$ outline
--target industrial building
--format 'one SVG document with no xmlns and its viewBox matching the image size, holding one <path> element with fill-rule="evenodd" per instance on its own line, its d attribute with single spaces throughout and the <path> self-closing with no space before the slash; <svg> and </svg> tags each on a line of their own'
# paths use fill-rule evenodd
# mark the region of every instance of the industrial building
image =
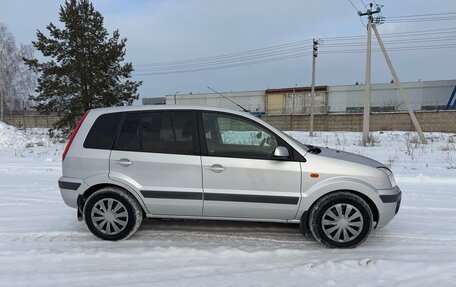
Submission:
<svg viewBox="0 0 456 287">
<path fill-rule="evenodd" d="M 294 87 L 290 88 L 272 89 L 254 91 L 232 92 L 221 92 L 224 96 L 244 107 L 253 113 L 259 115 L 304 115 L 310 113 L 310 87 Z M 456 109 L 456 80 L 441 80 L 439 81 L 429 81 L 407 82 L 402 83 L 405 92 L 410 99 L 414 110 L 419 111 L 445 110 Z M 316 86 L 315 91 L 314 114 L 349 113 L 359 113 L 363 111 L 365 91 L 365 85 L 354 84 L 356 85 L 324 86 Z M 226 99 L 215 93 L 193 93 L 187 94 L 168 95 L 160 98 L 143 98 L 143 104 L 192 105 L 199 105 L 223 107 L 239 110 L 240 108 Z M 382 84 L 372 84 L 372 97 L 371 112 L 394 112 L 407 110 L 394 83 L 384 83 Z"/>
</svg>

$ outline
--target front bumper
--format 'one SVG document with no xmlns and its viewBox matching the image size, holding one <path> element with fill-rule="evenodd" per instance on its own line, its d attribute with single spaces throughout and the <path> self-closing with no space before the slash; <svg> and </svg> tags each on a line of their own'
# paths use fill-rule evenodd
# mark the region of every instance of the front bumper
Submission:
<svg viewBox="0 0 456 287">
<path fill-rule="evenodd" d="M 400 208 L 402 193 L 399 187 L 397 186 L 390 189 L 386 189 L 378 190 L 379 196 L 382 202 L 380 206 L 378 206 L 379 210 L 379 221 L 377 225 L 378 227 L 382 227 L 388 224 L 392 220 L 399 210 Z"/>
</svg>

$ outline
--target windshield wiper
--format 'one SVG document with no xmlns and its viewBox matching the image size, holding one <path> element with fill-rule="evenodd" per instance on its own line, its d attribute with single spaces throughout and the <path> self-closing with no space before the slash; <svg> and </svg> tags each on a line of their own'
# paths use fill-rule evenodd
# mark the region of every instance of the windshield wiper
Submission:
<svg viewBox="0 0 456 287">
<path fill-rule="evenodd" d="M 321 149 L 315 146 L 310 145 L 306 145 L 306 147 L 310 150 L 308 151 L 314 154 L 319 154 L 321 151 Z"/>
</svg>

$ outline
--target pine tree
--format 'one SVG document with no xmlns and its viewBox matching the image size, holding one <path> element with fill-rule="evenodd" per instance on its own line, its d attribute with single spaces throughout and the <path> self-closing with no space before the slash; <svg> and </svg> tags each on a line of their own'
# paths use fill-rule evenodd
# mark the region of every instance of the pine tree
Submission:
<svg viewBox="0 0 456 287">
<path fill-rule="evenodd" d="M 36 90 L 37 95 L 30 97 L 37 103 L 36 108 L 38 112 L 44 114 L 57 113 L 61 118 L 54 127 L 62 132 L 64 136 L 68 135 L 85 111 L 94 108 L 113 106 L 131 105 L 134 100 L 138 99 L 137 89 L 143 83 L 130 80 L 133 67 L 131 63 L 123 63 L 125 55 L 126 38 L 120 39 L 119 31 L 115 30 L 111 37 L 103 25 L 103 17 L 88 0 L 67 0 L 64 5 L 60 6 L 59 19 L 64 25 L 62 29 L 51 23 L 46 28 L 49 33 L 49 37 L 37 30 L 37 41 L 32 42 L 33 46 L 45 56 L 52 59 L 47 62 L 40 62 L 36 59 L 24 59 L 25 63 L 32 69 L 40 73 Z"/>
</svg>

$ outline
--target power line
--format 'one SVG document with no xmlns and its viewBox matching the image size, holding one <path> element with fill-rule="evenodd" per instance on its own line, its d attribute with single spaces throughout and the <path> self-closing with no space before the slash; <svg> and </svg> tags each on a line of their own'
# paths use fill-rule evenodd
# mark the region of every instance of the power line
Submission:
<svg viewBox="0 0 456 287">
<path fill-rule="evenodd" d="M 298 48 L 287 49 L 279 51 L 249 55 L 242 56 L 238 57 L 224 58 L 223 57 L 204 60 L 200 60 L 196 61 L 189 60 L 185 62 L 163 65 L 165 64 L 157 65 L 150 64 L 147 66 L 143 66 L 139 69 L 165 69 L 169 68 L 190 66 L 199 65 L 221 64 L 226 63 L 243 61 L 244 60 L 248 60 L 266 58 L 276 56 L 289 54 L 295 52 L 301 52 L 304 50 L 310 50 L 310 47 L 296 47 Z"/>
<path fill-rule="evenodd" d="M 137 65 L 136 68 L 140 70 L 161 69 L 178 69 L 190 67 L 203 67 L 213 65 L 220 65 L 242 63 L 254 60 L 260 61 L 264 60 L 266 61 L 280 57 L 294 57 L 299 52 L 308 50 L 307 44 L 309 40 L 303 40 L 294 42 L 271 46 L 263 48 L 247 50 L 239 52 L 208 57 L 204 57 L 192 59 L 171 61 L 148 64 Z M 425 41 L 425 39 L 439 41 L 452 40 L 452 37 L 433 37 L 429 38 L 423 37 L 418 37 L 418 39 L 412 39 L 419 35 L 423 36 L 432 34 L 433 36 L 446 34 L 456 32 L 456 28 L 446 28 L 444 29 L 434 29 L 418 31 L 414 31 L 390 33 L 386 33 L 383 35 L 385 39 L 391 39 L 384 42 L 393 45 L 405 42 L 417 43 Z M 456 19 L 454 15 L 456 12 L 449 12 L 445 13 L 434 13 L 415 15 L 408 15 L 388 17 L 390 24 L 394 21 L 398 22 L 413 21 L 424 21 L 451 20 Z M 359 40 L 364 40 L 364 36 L 353 36 L 331 37 L 322 39 L 327 43 L 325 48 L 363 45 L 366 41 L 356 42 Z M 348 0 L 354 9 L 358 11 L 352 0 Z M 397 40 L 392 39 L 397 37 L 403 38 L 407 38 L 408 40 L 401 39 Z M 427 17 L 425 18 L 417 18 L 415 17 Z M 432 16 L 441 16 L 437 17 L 432 18 Z M 364 6 L 364 1 L 361 0 Z"/>
<path fill-rule="evenodd" d="M 155 72 L 148 72 L 134 73 L 135 76 L 158 75 L 170 74 L 181 73 L 193 72 L 211 70 L 227 68 L 235 67 L 246 66 L 271 62 L 284 60 L 289 59 L 293 59 L 308 56 L 312 54 L 311 52 L 309 53 L 304 53 L 286 56 L 268 59 L 263 60 L 246 62 L 242 63 L 226 65 L 211 67 L 192 69 L 180 70 L 160 72 L 159 71 Z"/>
<path fill-rule="evenodd" d="M 351 4 L 357 13 L 359 11 L 352 1 L 353 0 L 348 0 Z"/>
<path fill-rule="evenodd" d="M 300 58 L 311 55 L 313 53 L 309 52 L 307 53 L 302 53 L 278 57 L 273 58 L 254 61 L 248 61 L 240 63 L 232 64 L 221 65 L 209 67 L 193 68 L 189 67 L 186 69 L 180 69 L 165 71 L 156 71 L 146 72 L 148 71 L 140 72 L 134 72 L 134 76 L 142 76 L 159 75 L 172 74 L 194 72 L 212 70 L 236 67 L 246 66 L 266 63 L 285 60 Z M 393 47 L 388 49 L 393 52 L 410 51 L 426 50 L 435 49 L 441 49 L 456 48 L 456 43 L 448 44 L 431 45 L 415 46 L 411 46 Z M 333 50 L 321 51 L 318 53 L 326 55 L 345 54 L 354 54 L 365 53 L 365 49 L 361 49 L 339 50 Z M 378 49 L 372 49 L 372 52 L 377 53 L 382 51 Z"/>
<path fill-rule="evenodd" d="M 414 31 L 403 32 L 385 33 L 383 35 L 384 38 L 395 37 L 407 37 L 408 35 L 423 34 L 428 34 L 447 33 L 451 33 L 456 32 L 456 27 L 449 27 L 447 28 L 433 29 Z M 365 39 L 365 36 L 359 35 L 352 35 L 350 36 L 344 36 L 336 37 L 322 38 L 325 42 L 330 41 L 344 41 L 358 39 Z"/>
<path fill-rule="evenodd" d="M 367 26 L 364 22 L 362 18 L 363 17 L 359 17 L 361 23 L 363 27 L 367 27 Z"/>
<path fill-rule="evenodd" d="M 179 71 L 210 68 L 241 65 L 243 66 L 247 64 L 255 64 L 272 61 L 301 57 L 311 53 L 307 52 L 304 53 L 297 50 L 292 53 L 288 53 L 284 55 L 276 54 L 267 58 L 261 57 L 244 58 L 241 60 L 232 61 L 234 60 L 190 64 L 169 66 L 150 68 L 144 68 L 136 71 L 138 73 L 158 72 Z M 350 44 L 336 45 L 325 45 L 323 48 L 323 54 L 346 53 L 355 53 L 364 51 L 365 50 L 356 48 L 362 46 L 366 43 L 348 43 Z M 432 38 L 427 39 L 403 40 L 390 43 L 390 50 L 398 51 L 400 50 L 417 48 L 418 49 L 423 48 L 422 46 L 412 46 L 408 45 L 404 46 L 405 44 L 429 42 Z M 426 46 L 425 48 L 436 47 L 434 48 L 452 47 L 455 45 L 456 37 L 447 37 L 443 39 L 433 39 L 434 45 Z"/>
<path fill-rule="evenodd" d="M 430 13 L 426 14 L 408 15 L 403 15 L 384 17 L 383 18 L 386 23 L 399 23 L 420 22 L 443 21 L 456 20 L 456 12 L 445 12 L 443 13 Z"/>
<path fill-rule="evenodd" d="M 139 65 L 134 74 L 138 76 L 171 74 L 192 72 L 246 66 L 291 59 L 301 58 L 312 54 L 307 40 L 292 42 L 263 48 L 247 50 L 235 53 L 200 58 Z M 384 33 L 385 43 L 389 45 L 391 51 L 405 51 L 454 48 L 456 44 L 455 39 L 456 27 L 403 32 L 388 33 Z M 345 36 L 322 38 L 325 43 L 321 52 L 326 55 L 335 54 L 361 53 L 366 50 L 356 48 L 366 44 L 364 36 L 352 35 L 354 36 Z M 420 43 L 432 41 L 435 44 L 422 46 L 411 46 L 406 44 Z M 373 52 L 380 51 L 376 48 Z"/>
<path fill-rule="evenodd" d="M 435 42 L 451 40 L 456 40 L 456 35 L 452 35 L 454 36 L 440 37 L 426 37 L 413 39 L 407 38 L 409 39 L 405 39 L 393 40 L 385 41 L 383 42 L 392 45 L 404 43 L 415 43 L 432 41 Z M 364 41 L 360 42 L 351 42 L 339 44 L 325 44 L 325 47 L 340 47 L 361 46 L 365 46 L 366 42 L 367 41 Z"/>
<path fill-rule="evenodd" d="M 186 60 L 181 60 L 161 62 L 156 63 L 139 65 L 140 66 L 157 66 L 182 63 L 188 62 L 208 60 L 223 58 L 231 58 L 244 55 L 254 54 L 259 52 L 263 52 L 279 50 L 285 48 L 307 44 L 308 39 L 299 41 L 288 43 L 256 49 L 247 50 L 234 53 L 225 54 L 216 56 L 204 57 Z"/>
<path fill-rule="evenodd" d="M 456 43 L 452 43 L 452 44 L 448 43 L 448 44 L 435 45 L 421 46 L 414 46 L 392 47 L 387 49 L 390 51 L 408 51 L 418 50 L 439 49 L 452 48 L 456 47 Z M 344 54 L 349 53 L 347 54 L 356 53 L 365 53 L 365 49 L 351 49 L 349 50 L 340 50 L 322 51 L 319 53 L 324 54 Z M 379 49 L 372 49 L 372 52 L 381 52 L 381 50 Z"/>
<path fill-rule="evenodd" d="M 310 49 L 310 46 L 307 46 L 309 40 L 304 40 L 262 48 L 215 56 L 191 59 L 144 64 L 135 66 L 141 69 L 169 66 L 173 66 L 191 64 L 224 61 L 232 61 L 248 59 L 253 56 L 258 58 L 272 56 L 294 52 L 301 49 Z M 384 36 L 385 39 L 401 38 L 413 40 L 418 36 L 423 36 L 430 35 L 434 36 L 447 34 L 456 32 L 456 28 L 443 28 L 439 29 L 432 29 L 416 31 L 405 32 L 385 33 Z M 365 43 L 365 36 L 344 36 L 342 37 L 332 37 L 322 38 L 326 44 L 324 46 L 333 46 L 349 44 Z M 393 42 L 392 41 L 384 41 L 388 43 Z M 360 40 L 362 42 L 356 42 Z"/>
<path fill-rule="evenodd" d="M 385 23 L 401 23 L 420 22 L 426 22 L 443 21 L 456 20 L 456 17 L 447 17 L 429 18 L 425 18 L 407 19 L 389 20 L 389 18 L 387 17 L 383 20 L 385 20 Z"/>
<path fill-rule="evenodd" d="M 431 16 L 451 15 L 452 15 L 456 14 L 456 12 L 446 12 L 444 13 L 434 13 L 426 14 L 410 15 L 406 15 L 390 16 L 387 18 L 409 18 Z"/>
</svg>

